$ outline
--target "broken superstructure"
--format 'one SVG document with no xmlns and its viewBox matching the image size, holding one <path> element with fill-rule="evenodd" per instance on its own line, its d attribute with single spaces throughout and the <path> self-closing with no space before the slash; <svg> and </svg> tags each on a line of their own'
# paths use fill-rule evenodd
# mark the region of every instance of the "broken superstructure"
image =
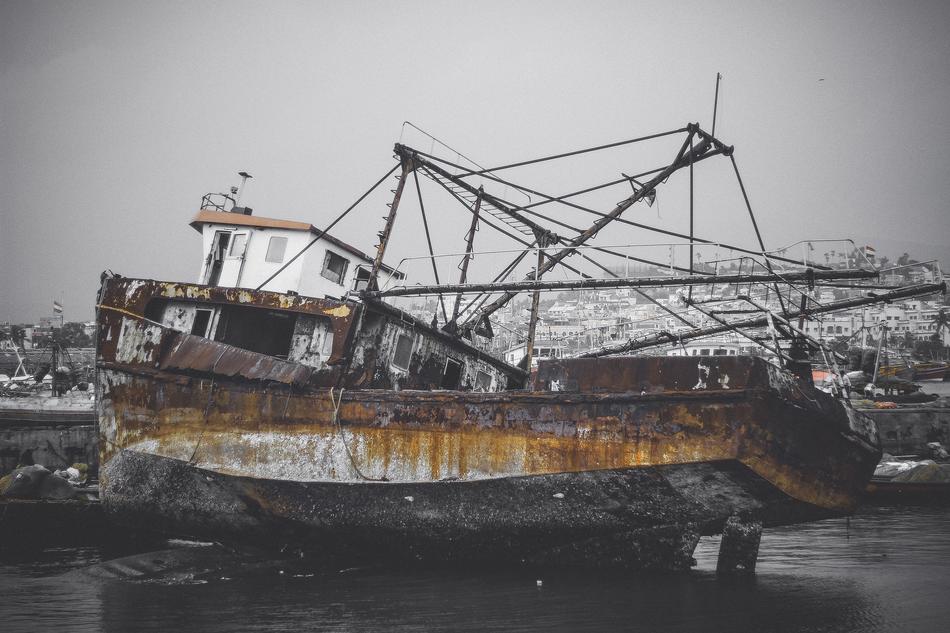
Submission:
<svg viewBox="0 0 950 633">
<path fill-rule="evenodd" d="M 375 255 L 369 256 L 329 235 L 351 206 L 323 231 L 302 223 L 254 217 L 242 209 L 202 208 L 192 224 L 203 231 L 205 257 L 198 284 L 108 277 L 104 279 L 98 302 L 98 398 L 104 505 L 121 521 L 175 533 L 293 550 L 320 560 L 470 561 L 687 568 L 700 534 L 753 534 L 766 527 L 852 511 L 879 457 L 876 433 L 869 419 L 781 367 L 802 361 L 778 339 L 812 345 L 793 321 L 817 307 L 793 300 L 820 283 L 861 283 L 876 276 L 872 269 L 834 269 L 755 249 L 711 243 L 692 234 L 673 234 L 690 257 L 661 277 L 638 277 L 594 259 L 601 256 L 658 263 L 637 253 L 587 244 L 612 221 L 653 228 L 620 216 L 638 201 L 653 202 L 657 186 L 681 170 L 689 170 L 714 155 L 732 157 L 732 149 L 694 125 L 593 150 L 682 135 L 671 164 L 580 191 L 551 197 L 498 178 L 501 170 L 586 153 L 592 149 L 490 169 L 461 165 L 397 144 L 397 165 L 376 184 L 400 172 Z M 646 287 L 694 288 L 712 289 L 703 301 L 684 290 L 687 315 L 664 303 L 670 316 L 702 332 L 691 319 L 731 287 L 760 313 L 717 324 L 731 331 L 769 323 L 772 337 L 759 343 L 774 351 L 777 365 L 760 358 L 611 358 L 607 348 L 584 359 L 545 360 L 530 374 L 540 293 L 551 289 L 627 286 L 651 301 Z M 470 224 L 456 282 L 447 284 L 429 233 L 419 176 L 435 183 L 463 207 Z M 403 269 L 382 263 L 408 182 L 418 191 L 434 284 L 408 285 Z M 481 344 L 498 324 L 491 317 L 520 293 L 532 293 L 521 367 L 495 357 Z M 523 248 L 487 281 L 476 280 L 474 239 L 482 224 L 511 237 Z M 586 230 L 538 214 L 544 200 L 598 215 Z M 577 202 L 578 196 L 613 186 L 634 192 L 601 213 Z M 415 317 L 387 298 L 414 295 L 436 297 L 433 319 Z M 703 245 L 738 254 L 739 272 L 693 257 Z M 543 200 L 516 205 L 489 191 L 493 183 Z M 543 276 L 556 268 L 576 277 L 551 281 Z M 754 554 L 736 559 L 735 565 L 754 567 Z M 687 334 L 664 332 L 666 342 Z"/>
</svg>

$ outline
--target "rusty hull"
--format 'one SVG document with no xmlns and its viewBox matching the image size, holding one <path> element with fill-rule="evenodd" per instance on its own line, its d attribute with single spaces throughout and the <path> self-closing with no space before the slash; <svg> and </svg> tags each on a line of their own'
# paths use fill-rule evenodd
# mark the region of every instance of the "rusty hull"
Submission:
<svg viewBox="0 0 950 633">
<path fill-rule="evenodd" d="M 140 316 L 154 293 L 208 294 L 210 299 L 251 301 L 330 317 L 347 339 L 359 341 L 349 304 L 245 291 L 110 279 L 100 301 L 97 395 L 100 429 L 102 502 L 120 521 L 179 534 L 293 548 L 321 557 L 335 551 L 348 560 L 388 553 L 401 559 L 470 560 L 490 559 L 675 568 L 685 566 L 700 534 L 718 533 L 729 516 L 740 513 L 772 526 L 849 512 L 854 508 L 880 456 L 873 423 L 848 407 L 755 357 L 583 359 L 541 364 L 532 389 L 493 392 L 349 388 L 380 372 L 357 362 L 342 391 L 326 384 L 334 369 L 322 371 L 165 328 Z M 365 350 L 383 334 L 362 341 Z"/>
<path fill-rule="evenodd" d="M 850 425 L 847 411 L 834 400 L 825 412 L 808 406 L 807 395 L 767 388 L 706 389 L 658 393 L 469 392 L 354 390 L 342 392 L 337 418 L 330 391 L 298 390 L 277 383 L 269 387 L 171 376 L 162 372 L 136 375 L 105 369 L 100 371 L 101 409 L 104 461 L 119 447 L 177 459 L 223 473 L 271 479 L 357 483 L 373 480 L 422 483 L 449 480 L 460 481 L 727 460 L 739 460 L 789 496 L 832 512 L 851 511 L 876 463 L 877 448 Z"/>
</svg>

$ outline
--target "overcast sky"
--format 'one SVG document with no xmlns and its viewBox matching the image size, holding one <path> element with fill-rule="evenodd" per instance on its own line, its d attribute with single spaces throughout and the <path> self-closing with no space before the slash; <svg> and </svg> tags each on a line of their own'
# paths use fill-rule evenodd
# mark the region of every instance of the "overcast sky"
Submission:
<svg viewBox="0 0 950 633">
<path fill-rule="evenodd" d="M 693 120 L 710 128 L 716 71 L 723 73 L 717 136 L 733 145 L 768 248 L 807 238 L 852 236 L 894 258 L 906 249 L 919 258 L 950 257 L 950 133 L 950 3 L 938 2 L 501 2 L 30 2 L 0 1 L 0 321 L 27 322 L 49 314 L 53 298 L 64 302 L 67 320 L 91 320 L 100 271 L 107 269 L 137 277 L 195 281 L 201 261 L 199 234 L 187 226 L 203 194 L 237 184 L 237 170 L 254 174 L 243 201 L 260 215 L 304 220 L 322 227 L 394 164 L 391 150 L 408 119 L 484 165 L 495 165 L 680 127 Z M 697 234 L 752 246 L 739 206 L 702 194 L 697 197 Z M 334 232 L 365 250 L 372 250 L 386 200 L 377 198 Z M 468 220 L 434 207 L 433 229 L 441 252 L 457 252 Z M 390 260 L 424 251 L 415 211 L 398 228 Z M 682 229 L 685 215 L 673 204 L 639 212 L 655 224 Z M 618 177 L 624 158 L 597 177 L 581 169 L 579 186 Z M 558 176 L 527 175 L 553 192 L 562 193 Z M 670 159 L 668 149 L 658 148 L 652 167 Z M 639 239 L 617 232 L 610 241 Z"/>
</svg>

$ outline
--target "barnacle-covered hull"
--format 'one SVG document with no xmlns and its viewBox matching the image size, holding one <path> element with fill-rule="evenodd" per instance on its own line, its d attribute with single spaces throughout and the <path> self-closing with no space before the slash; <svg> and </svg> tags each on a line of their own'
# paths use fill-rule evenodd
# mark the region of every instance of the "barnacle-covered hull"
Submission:
<svg viewBox="0 0 950 633">
<path fill-rule="evenodd" d="M 105 498 L 112 513 L 130 526 L 303 556 L 318 563 L 345 565 L 408 563 L 518 564 L 680 570 L 691 567 L 693 551 L 701 535 L 720 533 L 727 518 L 740 509 L 777 524 L 825 518 L 833 513 L 793 499 L 736 460 L 494 478 L 469 481 L 361 483 L 283 480 L 231 475 L 190 465 L 186 461 L 130 450 L 117 453 L 104 471 L 109 482 Z"/>
<path fill-rule="evenodd" d="M 529 389 L 466 390 L 464 368 L 459 389 L 419 388 L 418 379 L 384 376 L 390 324 L 365 315 L 357 328 L 341 305 L 315 304 L 331 321 L 331 329 L 356 346 L 369 322 L 373 340 L 353 362 L 316 368 L 181 332 L 144 316 L 150 299 L 171 295 L 199 303 L 268 302 L 282 310 L 304 309 L 302 297 L 280 307 L 273 294 L 124 280 L 105 285 L 100 304 L 98 394 L 103 504 L 121 522 L 183 535 L 294 550 L 319 558 L 358 562 L 379 560 L 490 561 L 684 568 L 700 535 L 719 533 L 729 517 L 740 516 L 772 526 L 846 513 L 854 508 L 880 456 L 873 425 L 866 417 L 758 359 L 749 357 L 582 359 L 543 364 Z M 464 362 L 478 363 L 480 384 L 497 387 L 504 376 L 515 381 L 517 370 L 489 366 L 462 345 L 447 351 Z M 409 367 L 421 375 L 448 343 L 415 342 Z M 398 379 L 413 388 L 376 388 Z M 415 336 L 438 338 L 414 323 Z"/>
</svg>

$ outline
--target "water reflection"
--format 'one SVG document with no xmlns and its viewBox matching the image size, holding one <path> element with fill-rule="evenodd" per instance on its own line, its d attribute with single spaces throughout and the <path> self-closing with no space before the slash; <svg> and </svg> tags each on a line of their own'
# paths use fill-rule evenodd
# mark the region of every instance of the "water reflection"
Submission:
<svg viewBox="0 0 950 633">
<path fill-rule="evenodd" d="M 57 559 L 71 567 L 95 561 L 95 551 L 74 550 L 46 553 L 41 561 L 0 562 L 0 586 L 5 597 L 0 607 L 4 631 L 56 629 L 75 631 L 270 631 L 318 629 L 324 631 L 409 631 L 432 630 L 477 631 L 828 631 L 943 630 L 944 590 L 950 577 L 950 510 L 943 508 L 866 509 L 848 522 L 842 519 L 767 531 L 763 539 L 756 578 L 726 580 L 715 577 L 716 541 L 704 542 L 697 551 L 698 569 L 689 574 L 645 575 L 563 572 L 361 571 L 298 577 L 272 567 L 248 576 L 197 584 L 142 583 L 53 577 Z"/>
<path fill-rule="evenodd" d="M 518 574 L 395 574 L 349 575 L 328 579 L 298 581 L 215 583 L 193 587 L 143 585 L 111 582 L 102 587 L 103 622 L 107 631 L 125 631 L 133 621 L 142 624 L 141 630 L 168 630 L 174 628 L 202 631 L 282 630 L 312 626 L 325 631 L 407 631 L 430 630 L 485 631 L 593 631 L 616 630 L 716 631 L 807 630 L 860 630 L 881 617 L 870 597 L 854 582 L 798 576 L 770 575 L 749 581 L 721 582 L 709 573 L 641 578 L 596 574 L 546 574 L 539 589 L 533 576 Z"/>
</svg>

